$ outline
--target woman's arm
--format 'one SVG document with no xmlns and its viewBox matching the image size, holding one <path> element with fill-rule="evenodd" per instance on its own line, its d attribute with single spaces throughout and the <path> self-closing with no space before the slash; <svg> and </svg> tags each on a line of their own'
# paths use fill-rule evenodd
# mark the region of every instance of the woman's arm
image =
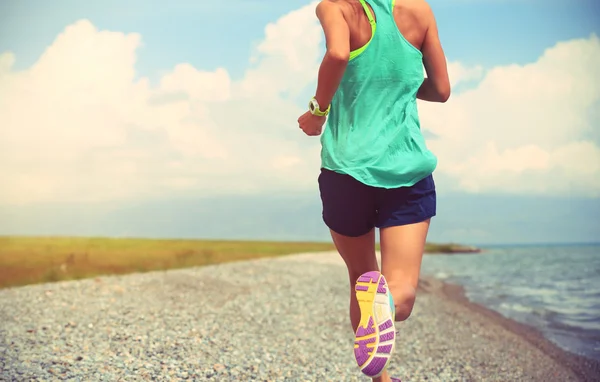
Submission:
<svg viewBox="0 0 600 382">
<path fill-rule="evenodd" d="M 445 102 L 450 98 L 451 89 L 447 69 L 446 59 L 440 42 L 436 20 L 430 8 L 428 8 L 430 20 L 428 29 L 422 46 L 423 60 L 424 65 L 427 75 L 417 94 L 417 98 L 427 101 L 436 102 Z"/>
<path fill-rule="evenodd" d="M 327 49 L 319 70 L 318 77 L 318 83 L 315 97 L 322 111 L 326 110 L 330 104 L 334 95 L 338 88 L 348 63 L 350 55 L 350 41 L 349 28 L 346 20 L 339 5 L 334 2 L 328 0 L 324 0 L 316 7 L 316 14 L 322 26 L 325 36 Z"/>
</svg>

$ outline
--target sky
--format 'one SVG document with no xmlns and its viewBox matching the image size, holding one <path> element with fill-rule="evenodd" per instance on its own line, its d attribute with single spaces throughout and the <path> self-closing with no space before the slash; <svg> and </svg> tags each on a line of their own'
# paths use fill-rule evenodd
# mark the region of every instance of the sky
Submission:
<svg viewBox="0 0 600 382">
<path fill-rule="evenodd" d="M 38 234 L 327 240 L 328 234 L 321 221 L 317 182 L 320 144 L 317 138 L 303 136 L 295 123 L 315 89 L 317 71 L 324 52 L 323 34 L 314 13 L 316 2 L 256 0 L 206 1 L 112 1 L 97 2 L 24 0 L 0 2 L 0 234 Z M 452 97 L 446 104 L 419 103 L 421 122 L 429 147 L 439 159 L 435 176 L 439 200 L 438 216 L 433 221 L 430 240 L 478 243 L 579 242 L 600 241 L 600 4 L 592 0 L 432 0 L 453 87 Z"/>
</svg>

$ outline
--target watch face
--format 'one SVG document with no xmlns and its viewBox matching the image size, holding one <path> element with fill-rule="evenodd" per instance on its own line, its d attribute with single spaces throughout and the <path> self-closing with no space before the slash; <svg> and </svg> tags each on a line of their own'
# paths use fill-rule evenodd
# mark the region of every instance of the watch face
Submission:
<svg viewBox="0 0 600 382">
<path fill-rule="evenodd" d="M 314 112 L 315 110 L 315 105 L 314 101 L 311 100 L 309 103 L 309 108 L 311 112 Z"/>
</svg>

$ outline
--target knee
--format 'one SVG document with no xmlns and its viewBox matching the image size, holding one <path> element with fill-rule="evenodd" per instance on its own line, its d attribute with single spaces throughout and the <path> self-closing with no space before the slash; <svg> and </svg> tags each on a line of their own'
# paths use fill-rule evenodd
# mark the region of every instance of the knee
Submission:
<svg viewBox="0 0 600 382">
<path fill-rule="evenodd" d="M 398 283 L 396 284 L 388 284 L 394 301 L 396 312 L 396 321 L 403 321 L 407 320 L 410 316 L 412 312 L 416 299 L 416 290 L 412 285 L 404 283 Z"/>
</svg>

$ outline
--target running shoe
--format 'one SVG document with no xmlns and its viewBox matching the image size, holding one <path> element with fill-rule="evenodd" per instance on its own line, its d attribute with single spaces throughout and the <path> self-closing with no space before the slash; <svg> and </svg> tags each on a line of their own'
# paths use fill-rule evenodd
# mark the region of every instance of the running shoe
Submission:
<svg viewBox="0 0 600 382">
<path fill-rule="evenodd" d="M 360 322 L 355 335 L 354 353 L 357 363 L 363 374 L 373 378 L 379 377 L 388 366 L 395 347 L 396 332 L 394 323 L 395 311 L 393 300 L 384 276 L 379 272 L 373 271 L 364 274 L 357 279 L 355 290 L 361 314 Z"/>
</svg>

